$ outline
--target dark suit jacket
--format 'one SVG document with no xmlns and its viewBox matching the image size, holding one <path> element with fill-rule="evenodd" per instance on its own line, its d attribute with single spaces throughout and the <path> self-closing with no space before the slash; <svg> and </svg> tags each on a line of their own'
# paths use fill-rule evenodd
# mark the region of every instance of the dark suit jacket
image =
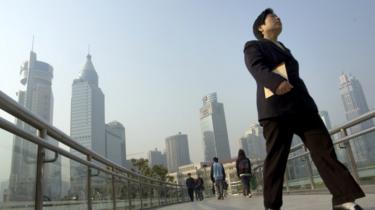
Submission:
<svg viewBox="0 0 375 210">
<path fill-rule="evenodd" d="M 283 44 L 285 51 L 269 40 L 263 39 L 256 41 L 251 41 L 247 42 L 244 49 L 245 61 L 247 67 L 249 71 L 255 79 L 257 84 L 257 104 L 259 121 L 271 118 L 278 117 L 297 115 L 308 113 L 317 113 L 317 107 L 314 101 L 310 95 L 303 81 L 299 76 L 299 68 L 297 60 L 294 58 L 289 49 L 287 49 Z M 277 74 L 271 71 L 283 62 L 285 63 L 289 81 L 294 87 L 291 91 L 283 95 L 274 95 L 266 99 L 264 92 L 264 87 L 268 88 L 274 93 L 281 82 L 285 80 L 284 78 Z"/>
</svg>

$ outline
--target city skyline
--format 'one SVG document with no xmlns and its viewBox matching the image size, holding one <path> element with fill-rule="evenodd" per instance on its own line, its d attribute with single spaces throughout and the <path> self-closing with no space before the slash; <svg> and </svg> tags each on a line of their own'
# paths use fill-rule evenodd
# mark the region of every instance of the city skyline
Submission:
<svg viewBox="0 0 375 210">
<path fill-rule="evenodd" d="M 373 87 L 372 56 L 374 29 L 368 28 L 374 21 L 370 9 L 374 3 L 341 3 L 333 8 L 333 3 L 324 4 L 325 9 L 312 4 L 312 12 L 295 10 L 290 6 L 284 6 L 280 3 L 256 3 L 252 5 L 243 1 L 238 5 L 223 3 L 207 13 L 202 12 L 211 7 L 210 3 L 194 4 L 185 3 L 187 12 L 182 11 L 181 5 L 168 1 L 164 1 L 167 7 L 163 9 L 155 3 L 142 7 L 136 3 L 130 6 L 134 11 L 121 16 L 115 6 L 104 6 L 105 14 L 114 13 L 114 19 L 109 16 L 94 23 L 95 17 L 86 12 L 80 17 L 78 13 L 85 7 L 79 3 L 72 9 L 72 17 L 77 18 L 76 24 L 59 19 L 54 22 L 46 18 L 60 7 L 61 11 L 66 12 L 71 6 L 60 3 L 55 7 L 46 2 L 42 5 L 27 3 L 19 8 L 20 3 L 9 3 L 1 9 L 2 28 L 0 38 L 7 41 L 0 48 L 0 57 L 7 58 L 0 61 L 0 72 L 9 77 L 0 84 L 0 89 L 16 100 L 18 73 L 17 68 L 27 55 L 29 51 L 32 34 L 36 33 L 35 49 L 43 60 L 47 60 L 54 66 L 55 74 L 53 89 L 55 96 L 55 116 L 53 124 L 64 132 L 69 133 L 69 104 L 71 81 L 78 76 L 83 56 L 87 53 L 86 43 L 91 43 L 93 53 L 102 75 L 101 86 L 106 94 L 106 111 L 107 121 L 118 120 L 127 124 L 128 153 L 143 152 L 142 156 L 146 157 L 147 151 L 155 147 L 162 148 L 165 137 L 180 130 L 189 136 L 189 144 L 195 163 L 203 159 L 203 152 L 199 122 L 200 96 L 216 91 L 225 105 L 229 139 L 232 154 L 237 154 L 236 140 L 242 136 L 244 130 L 252 123 L 257 122 L 255 103 L 255 83 L 245 68 L 243 61 L 242 47 L 246 40 L 254 39 L 249 27 L 256 16 L 264 7 L 272 6 L 281 17 L 285 26 L 281 40 L 290 48 L 301 64 L 301 74 L 320 109 L 326 110 L 330 113 L 333 127 L 346 121 L 339 93 L 338 77 L 342 71 L 353 73 L 361 82 L 371 110 L 374 108 L 375 100 L 369 93 Z M 45 14 L 33 12 L 41 16 L 33 16 L 34 26 L 16 28 L 17 23 L 24 20 L 31 11 L 38 10 L 38 6 L 52 9 Z M 330 28 L 337 33 L 321 35 L 328 27 L 313 11 L 321 10 L 322 16 L 331 20 L 338 28 Z M 203 18 L 200 23 L 195 22 L 188 13 L 198 8 L 198 18 Z M 306 31 L 300 31 L 302 37 L 292 35 L 302 23 L 307 23 Z M 87 7 L 96 11 L 103 5 L 97 1 Z M 109 31 L 98 36 L 94 32 L 107 27 Z M 294 17 L 306 13 L 305 22 Z M 343 47 L 351 49 L 349 55 L 341 53 Z M 156 16 L 151 25 L 146 24 L 152 16 Z M 323 72 L 328 72 L 325 78 L 318 76 Z M 55 34 L 64 29 L 68 34 Z M 320 27 L 312 25 L 320 19 Z M 359 34 L 348 31 L 367 31 Z M 126 29 L 117 31 L 121 24 Z M 177 21 L 172 21 L 170 17 L 177 17 Z M 21 16 L 17 19 L 11 12 Z M 339 38 L 333 35 L 338 33 L 342 34 Z M 110 25 L 111 21 L 120 25 Z M 332 58 L 329 54 L 339 54 Z M 208 55 L 200 58 L 195 55 Z M 336 15 L 344 12 L 346 16 Z M 55 28 L 58 24 L 62 29 Z M 153 133 L 151 140 L 149 132 Z M 325 56 L 332 60 L 328 61 Z"/>
</svg>

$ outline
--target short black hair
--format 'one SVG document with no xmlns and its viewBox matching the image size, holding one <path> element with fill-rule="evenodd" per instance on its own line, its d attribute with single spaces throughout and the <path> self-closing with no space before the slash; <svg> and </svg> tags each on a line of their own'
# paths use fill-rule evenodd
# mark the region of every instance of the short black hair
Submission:
<svg viewBox="0 0 375 210">
<path fill-rule="evenodd" d="M 272 9 L 271 8 L 267 8 L 257 17 L 253 24 L 253 32 L 255 36 L 258 40 L 263 38 L 263 35 L 261 31 L 259 31 L 259 27 L 264 24 L 265 24 L 265 20 L 268 14 L 272 14 L 274 13 Z"/>
<path fill-rule="evenodd" d="M 216 157 L 214 157 L 213 160 L 214 162 L 218 162 L 218 158 Z"/>
</svg>

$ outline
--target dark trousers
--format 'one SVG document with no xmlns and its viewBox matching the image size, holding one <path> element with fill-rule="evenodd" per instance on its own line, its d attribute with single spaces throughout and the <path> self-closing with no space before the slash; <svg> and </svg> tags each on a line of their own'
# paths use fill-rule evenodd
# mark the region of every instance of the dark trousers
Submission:
<svg viewBox="0 0 375 210">
<path fill-rule="evenodd" d="M 311 157 L 316 166 L 321 177 L 324 183 L 333 196 L 332 201 L 333 205 L 340 204 L 346 202 L 352 202 L 356 199 L 365 196 L 363 192 L 346 167 L 338 161 L 332 142 L 331 138 L 324 124 L 319 115 L 314 113 L 314 114 L 296 116 L 292 117 L 281 117 L 260 121 L 263 128 L 263 132 L 266 142 L 267 155 L 264 166 L 264 203 L 265 207 L 273 209 L 279 209 L 282 205 L 282 191 L 284 178 L 284 174 L 292 140 L 293 134 L 297 134 L 302 140 L 305 146 L 309 149 Z"/>
<path fill-rule="evenodd" d="M 241 179 L 243 187 L 243 195 L 247 196 L 248 195 L 251 193 L 250 186 L 250 176 L 241 176 Z"/>
<path fill-rule="evenodd" d="M 194 201 L 194 188 L 188 188 L 188 193 L 191 201 Z"/>
</svg>

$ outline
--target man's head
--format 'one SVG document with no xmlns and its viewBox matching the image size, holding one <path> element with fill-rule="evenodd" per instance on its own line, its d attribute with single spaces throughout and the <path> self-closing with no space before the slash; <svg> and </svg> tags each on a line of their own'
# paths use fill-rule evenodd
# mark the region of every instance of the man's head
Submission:
<svg viewBox="0 0 375 210">
<path fill-rule="evenodd" d="M 213 160 L 214 162 L 218 162 L 218 158 L 216 157 L 214 157 Z"/>
<path fill-rule="evenodd" d="M 191 173 L 188 173 L 187 176 L 190 177 L 191 177 Z"/>
<path fill-rule="evenodd" d="M 257 17 L 253 25 L 253 32 L 255 36 L 258 40 L 264 38 L 264 34 L 267 33 L 271 33 L 269 32 L 280 34 L 282 29 L 282 26 L 280 18 L 275 14 L 271 8 L 267 8 Z"/>
</svg>

